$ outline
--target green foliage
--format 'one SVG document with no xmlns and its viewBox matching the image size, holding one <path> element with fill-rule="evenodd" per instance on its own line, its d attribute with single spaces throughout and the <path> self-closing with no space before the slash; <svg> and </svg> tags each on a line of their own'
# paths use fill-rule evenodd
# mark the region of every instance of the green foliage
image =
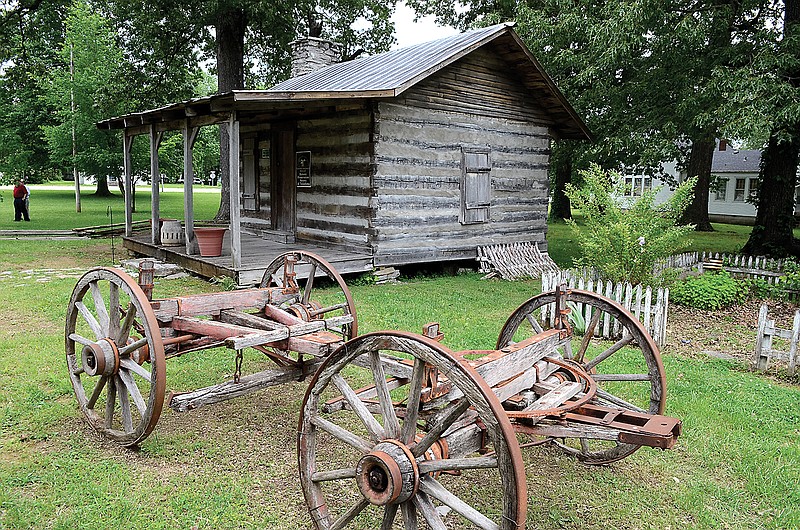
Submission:
<svg viewBox="0 0 800 530">
<path fill-rule="evenodd" d="M 582 313 L 574 302 L 568 302 L 568 306 L 570 310 L 568 317 L 569 321 L 572 326 L 575 333 L 581 334 L 585 333 L 586 325 L 586 321 Z"/>
<path fill-rule="evenodd" d="M 759 278 L 754 278 L 747 280 L 747 284 L 750 290 L 750 297 L 759 299 L 763 299 L 767 298 L 779 300 L 796 300 L 798 291 L 800 293 L 800 264 L 792 260 L 785 260 L 783 263 L 783 275 L 778 283 L 770 283 L 763 279 Z"/>
<path fill-rule="evenodd" d="M 575 261 L 575 265 L 593 267 L 604 277 L 613 281 L 627 281 L 635 284 L 653 281 L 653 270 L 657 261 L 675 253 L 686 245 L 686 236 L 693 228 L 689 226 L 676 226 L 676 221 L 690 200 L 695 180 L 691 178 L 679 186 L 668 201 L 660 205 L 655 205 L 655 197 L 658 190 L 648 190 L 641 196 L 623 206 L 624 184 L 618 173 L 604 173 L 597 164 L 583 172 L 584 186 L 579 188 L 569 185 L 566 193 L 574 205 L 582 211 L 584 219 L 583 226 L 569 219 L 569 225 L 581 250 L 581 256 Z"/>
<path fill-rule="evenodd" d="M 371 272 L 366 272 L 358 275 L 353 276 L 347 280 L 348 286 L 360 286 L 375 285 L 377 277 Z"/>
<path fill-rule="evenodd" d="M 749 292 L 748 282 L 734 279 L 726 272 L 708 272 L 701 275 L 687 278 L 674 284 L 670 291 L 670 300 L 682 305 L 708 310 L 716 310 L 745 302 Z"/>
<path fill-rule="evenodd" d="M 58 51 L 64 34 L 63 19 L 69 0 L 43 0 L 37 3 L 41 9 L 24 10 L 21 2 L 5 3 L 0 12 L 0 184 L 9 184 L 21 178 L 34 183 L 58 176 L 51 163 L 41 126 L 54 124 L 58 121 L 45 97 L 41 79 L 58 64 Z"/>
<path fill-rule="evenodd" d="M 114 32 L 108 21 L 96 13 L 84 2 L 76 1 L 71 7 L 65 22 L 66 38 L 59 54 L 60 64 L 48 73 L 43 82 L 47 100 L 55 111 L 58 123 L 43 127 L 51 159 L 55 167 L 63 168 L 65 172 L 75 164 L 81 173 L 96 176 L 117 175 L 119 171 L 121 159 L 119 138 L 110 136 L 96 127 L 95 123 L 107 117 L 121 113 L 123 95 L 116 92 L 122 85 L 122 65 L 124 60 L 122 52 L 116 44 Z M 73 132 L 77 151 L 73 161 Z"/>
<path fill-rule="evenodd" d="M 236 281 L 232 278 L 228 276 L 217 276 L 219 277 L 214 277 L 210 280 L 212 284 L 216 285 L 219 290 L 228 291 L 232 291 L 236 289 L 237 285 Z"/>
<path fill-rule="evenodd" d="M 220 154 L 219 149 L 219 125 L 200 127 L 193 151 L 193 160 L 194 178 L 199 178 L 205 182 L 209 179 L 211 172 L 219 173 Z M 165 134 L 159 149 L 159 168 L 163 182 L 178 182 L 183 176 L 184 163 L 183 156 L 183 134 L 175 132 Z"/>
</svg>

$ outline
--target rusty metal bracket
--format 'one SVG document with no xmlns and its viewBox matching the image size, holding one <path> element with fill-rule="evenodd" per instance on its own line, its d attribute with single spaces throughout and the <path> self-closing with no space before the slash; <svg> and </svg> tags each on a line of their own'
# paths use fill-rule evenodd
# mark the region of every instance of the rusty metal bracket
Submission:
<svg viewBox="0 0 800 530">
<path fill-rule="evenodd" d="M 139 264 L 138 272 L 139 272 L 138 284 L 149 301 L 152 301 L 152 296 L 154 284 L 154 262 L 151 260 L 142 260 Z"/>
<path fill-rule="evenodd" d="M 297 262 L 297 257 L 294 255 L 287 255 L 284 264 L 284 281 L 283 294 L 295 294 L 299 292 L 299 287 L 296 280 L 296 273 L 294 268 Z"/>
<path fill-rule="evenodd" d="M 567 305 L 567 299 L 571 292 L 565 284 L 561 284 L 556 287 L 555 294 L 555 307 L 554 328 L 561 330 L 560 338 L 565 338 L 573 334 L 572 328 L 569 322 L 569 314 L 571 313 L 571 309 Z"/>
<path fill-rule="evenodd" d="M 438 342 L 442 342 L 444 335 L 440 330 L 440 324 L 437 322 L 432 322 L 423 326 L 422 335 L 426 337 L 430 338 Z"/>
<path fill-rule="evenodd" d="M 668 449 L 672 448 L 682 432 L 682 421 L 676 418 L 602 406 L 591 404 L 586 404 L 566 414 L 565 418 L 569 421 L 612 428 L 619 431 L 618 440 L 624 443 Z"/>
<path fill-rule="evenodd" d="M 490 452 L 488 447 L 489 443 L 488 435 L 488 431 L 484 423 L 480 418 L 476 418 L 475 422 L 476 426 L 480 429 L 480 434 L 481 438 L 480 443 L 480 447 L 477 453 L 484 455 Z"/>
<path fill-rule="evenodd" d="M 429 388 L 429 392 L 423 393 L 421 400 L 424 402 L 428 402 L 448 394 L 452 389 L 452 385 L 448 382 L 439 382 L 439 370 L 435 366 L 428 363 L 425 363 L 423 370 L 423 387 Z"/>
</svg>

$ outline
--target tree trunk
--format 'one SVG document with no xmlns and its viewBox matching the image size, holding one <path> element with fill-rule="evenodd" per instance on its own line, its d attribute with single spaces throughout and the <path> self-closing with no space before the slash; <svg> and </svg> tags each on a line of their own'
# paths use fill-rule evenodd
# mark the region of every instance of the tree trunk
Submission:
<svg viewBox="0 0 800 530">
<path fill-rule="evenodd" d="M 742 251 L 749 254 L 765 254 L 777 256 L 800 255 L 800 249 L 793 237 L 796 175 L 800 153 L 800 122 L 796 120 L 778 122 L 773 126 L 768 144 L 762 155 L 759 177 L 760 183 L 755 224 L 748 241 Z M 800 0 L 785 0 L 783 52 L 793 59 L 798 59 L 798 50 L 792 43 L 800 29 Z M 800 86 L 800 69 L 797 62 L 786 60 L 791 65 L 783 73 L 792 87 L 796 89 Z"/>
<path fill-rule="evenodd" d="M 712 162 L 716 145 L 713 136 L 693 140 L 687 170 L 688 178 L 697 177 L 692 201 L 682 215 L 679 223 L 685 225 L 694 224 L 697 231 L 714 231 L 709 219 L 708 206 Z"/>
<path fill-rule="evenodd" d="M 95 194 L 96 196 L 105 197 L 112 196 L 108 186 L 107 178 L 104 176 L 97 176 L 96 181 L 97 179 L 97 184 Z"/>
<path fill-rule="evenodd" d="M 218 92 L 222 93 L 244 88 L 244 38 L 247 26 L 246 16 L 241 8 L 231 8 L 223 10 L 217 14 L 216 25 Z M 228 127 L 224 123 L 220 125 L 220 168 L 221 200 L 219 209 L 215 217 L 216 220 L 225 221 L 230 220 L 230 181 Z"/>
<path fill-rule="evenodd" d="M 752 255 L 770 255 L 779 256 L 796 255 L 798 250 L 793 239 L 795 186 L 797 168 L 800 149 L 800 136 L 795 132 L 791 140 L 779 141 L 777 134 L 772 133 L 767 147 L 762 154 L 760 173 L 760 185 L 756 221 L 748 241 L 743 249 L 744 253 Z"/>
<path fill-rule="evenodd" d="M 549 220 L 558 222 L 571 218 L 571 204 L 565 192 L 567 184 L 571 182 L 572 168 L 572 157 L 574 150 L 573 146 L 566 141 L 562 140 L 555 149 L 550 160 L 553 173 L 553 185 L 552 200 L 550 207 Z"/>
</svg>

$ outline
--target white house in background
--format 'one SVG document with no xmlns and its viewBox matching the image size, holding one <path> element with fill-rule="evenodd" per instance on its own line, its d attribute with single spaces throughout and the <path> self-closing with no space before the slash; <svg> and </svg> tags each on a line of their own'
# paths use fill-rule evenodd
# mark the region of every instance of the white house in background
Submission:
<svg viewBox="0 0 800 530">
<path fill-rule="evenodd" d="M 734 149 L 724 140 L 719 142 L 712 161 L 711 180 L 708 206 L 710 221 L 737 224 L 753 224 L 756 213 L 756 205 L 752 202 L 748 202 L 749 198 L 758 192 L 758 179 L 761 155 L 761 150 L 748 150 Z M 674 188 L 656 176 L 637 175 L 624 177 L 629 190 L 625 195 L 634 196 L 641 195 L 641 191 L 662 186 L 656 197 L 656 202 L 664 202 L 672 193 Z M 662 173 L 671 177 L 677 181 L 683 181 L 686 177 L 685 171 L 679 172 L 674 162 L 662 164 Z M 800 185 L 795 190 L 795 217 L 800 216 Z"/>
</svg>

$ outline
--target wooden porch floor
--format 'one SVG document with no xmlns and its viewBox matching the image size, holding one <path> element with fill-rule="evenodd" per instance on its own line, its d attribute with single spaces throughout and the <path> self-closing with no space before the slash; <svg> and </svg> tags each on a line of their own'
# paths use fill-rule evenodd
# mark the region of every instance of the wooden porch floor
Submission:
<svg viewBox="0 0 800 530">
<path fill-rule="evenodd" d="M 240 286 L 249 286 L 260 282 L 267 265 L 279 255 L 292 250 L 302 250 L 314 253 L 331 263 L 340 274 L 360 273 L 373 270 L 373 261 L 371 255 L 333 249 L 301 242 L 289 244 L 266 240 L 254 235 L 242 233 L 241 237 L 242 253 L 242 267 L 234 270 L 230 249 L 230 230 L 226 233 L 221 257 L 202 257 L 198 255 L 189 255 L 185 253 L 185 247 L 157 246 L 150 242 L 149 232 L 134 232 L 131 237 L 123 237 L 123 247 L 137 254 L 176 264 L 205 278 L 224 276 L 232 277 Z"/>
</svg>

